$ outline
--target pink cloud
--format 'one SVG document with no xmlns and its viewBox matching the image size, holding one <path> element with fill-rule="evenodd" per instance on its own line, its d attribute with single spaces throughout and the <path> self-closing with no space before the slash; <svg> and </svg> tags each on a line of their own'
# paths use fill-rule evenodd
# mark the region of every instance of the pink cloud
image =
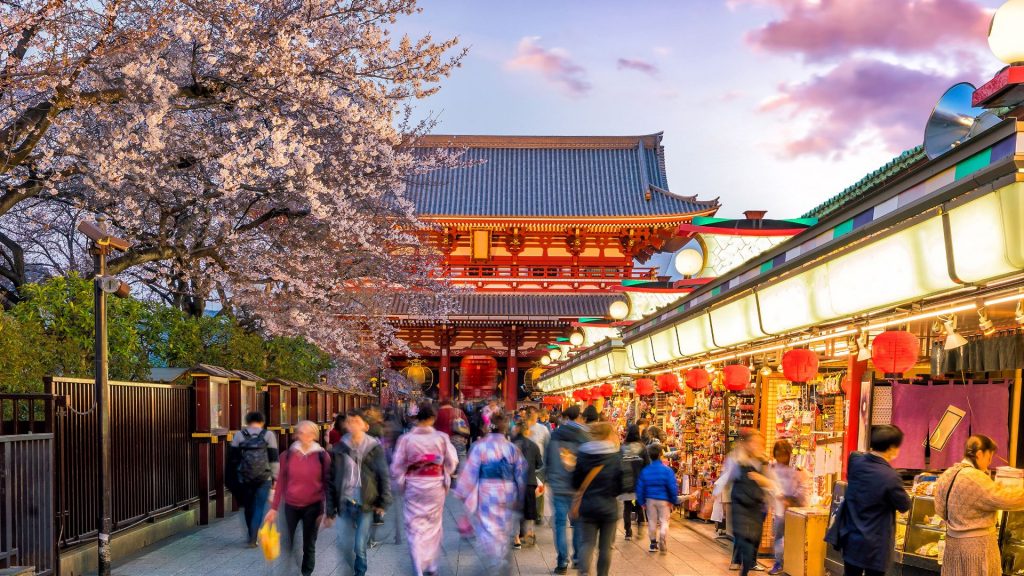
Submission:
<svg viewBox="0 0 1024 576">
<path fill-rule="evenodd" d="M 985 44 L 991 12 L 970 0 L 742 0 L 747 3 L 768 4 L 782 10 L 781 17 L 747 34 L 747 40 L 756 47 L 772 52 L 795 53 L 814 61 L 846 56 L 856 50 L 879 50 L 906 53 L 930 52 L 955 44 L 972 46 Z"/>
<path fill-rule="evenodd" d="M 539 37 L 524 37 L 518 42 L 516 55 L 505 63 L 505 67 L 510 70 L 519 70 L 539 73 L 548 81 L 558 86 L 571 96 L 577 97 L 585 95 L 591 88 L 591 84 L 586 78 L 586 69 L 572 60 L 566 51 L 558 48 L 548 49 L 538 45 Z"/>
<path fill-rule="evenodd" d="M 658 67 L 653 63 L 640 59 L 618 58 L 617 61 L 617 68 L 621 70 L 632 70 L 641 72 L 653 76 L 657 75 L 659 71 Z"/>
<path fill-rule="evenodd" d="M 785 84 L 779 87 L 779 94 L 762 104 L 760 110 L 764 112 L 786 113 L 790 118 L 809 117 L 814 119 L 814 125 L 807 134 L 783 143 L 783 153 L 790 156 L 814 155 L 837 159 L 857 141 L 867 136 L 879 137 L 890 152 L 895 153 L 919 144 L 922 140 L 924 124 L 936 101 L 959 75 L 953 72 L 947 75 L 912 69 L 872 59 L 854 58 L 843 62 L 827 72 L 800 83 Z"/>
</svg>

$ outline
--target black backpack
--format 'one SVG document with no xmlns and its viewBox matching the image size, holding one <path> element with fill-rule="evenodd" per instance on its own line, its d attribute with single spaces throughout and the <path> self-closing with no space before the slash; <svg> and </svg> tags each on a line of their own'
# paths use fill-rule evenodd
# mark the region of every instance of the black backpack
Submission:
<svg viewBox="0 0 1024 576">
<path fill-rule="evenodd" d="M 267 430 L 263 430 L 257 435 L 253 436 L 248 431 L 242 430 L 243 439 L 237 447 L 240 452 L 238 470 L 238 479 L 241 484 L 248 484 L 263 483 L 270 479 L 271 473 L 268 451 L 268 444 L 265 438 Z"/>
</svg>

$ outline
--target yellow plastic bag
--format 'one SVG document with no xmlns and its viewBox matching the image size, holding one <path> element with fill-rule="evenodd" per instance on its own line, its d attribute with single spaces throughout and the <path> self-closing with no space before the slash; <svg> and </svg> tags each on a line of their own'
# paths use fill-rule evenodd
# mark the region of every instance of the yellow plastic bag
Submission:
<svg viewBox="0 0 1024 576">
<path fill-rule="evenodd" d="M 273 561 L 277 559 L 280 554 L 280 534 L 275 524 L 270 522 L 265 522 L 261 527 L 258 533 L 258 537 L 262 551 L 267 561 Z"/>
</svg>

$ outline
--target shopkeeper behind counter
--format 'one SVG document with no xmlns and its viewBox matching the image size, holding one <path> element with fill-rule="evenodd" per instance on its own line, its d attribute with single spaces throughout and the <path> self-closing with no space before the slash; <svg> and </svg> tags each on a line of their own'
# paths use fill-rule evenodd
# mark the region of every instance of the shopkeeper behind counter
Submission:
<svg viewBox="0 0 1024 576">
<path fill-rule="evenodd" d="M 996 510 L 1024 510 L 1024 489 L 998 484 L 991 479 L 989 469 L 998 447 L 990 437 L 975 434 L 967 440 L 964 460 L 945 471 L 937 481 L 935 489 L 935 509 L 937 514 L 946 521 L 947 537 L 941 572 L 943 576 L 1000 576 L 1002 572 L 996 527 Z"/>
</svg>

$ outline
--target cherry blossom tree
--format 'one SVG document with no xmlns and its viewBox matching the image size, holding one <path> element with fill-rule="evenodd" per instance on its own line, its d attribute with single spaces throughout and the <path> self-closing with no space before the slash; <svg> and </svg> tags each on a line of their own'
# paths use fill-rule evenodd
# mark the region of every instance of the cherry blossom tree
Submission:
<svg viewBox="0 0 1024 576">
<path fill-rule="evenodd" d="M 459 161 L 443 153 L 414 155 L 404 145 L 431 127 L 410 121 L 409 102 L 431 95 L 462 58 L 456 39 L 394 37 L 390 32 L 397 19 L 417 12 L 415 0 L 26 0 L 0 5 L 0 274 L 5 301 L 17 301 L 19 286 L 27 281 L 26 248 L 70 210 L 106 215 L 111 226 L 135 245 L 109 263 L 113 272 L 129 274 L 162 298 L 198 315 L 210 300 L 251 313 L 261 327 L 275 334 L 303 335 L 347 362 L 380 355 L 383 350 L 402 346 L 387 323 L 386 310 L 394 297 L 406 298 L 425 314 L 445 314 L 449 287 L 433 275 L 436 256 L 416 239 L 422 227 L 403 191 L 410 176 Z"/>
</svg>

